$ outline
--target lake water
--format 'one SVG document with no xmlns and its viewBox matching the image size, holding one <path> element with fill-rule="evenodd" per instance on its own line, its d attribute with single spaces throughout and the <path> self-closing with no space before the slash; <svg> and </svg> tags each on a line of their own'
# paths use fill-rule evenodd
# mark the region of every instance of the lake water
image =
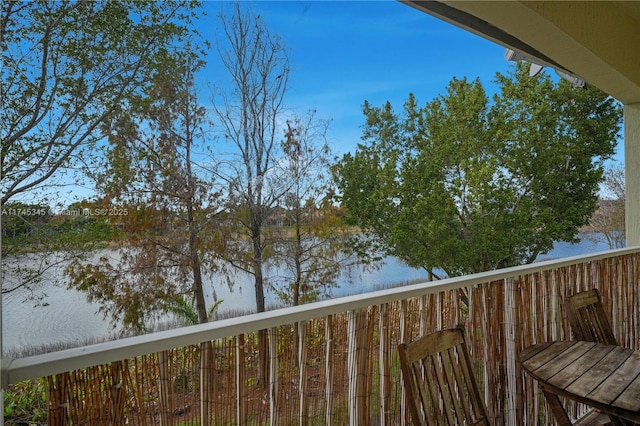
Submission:
<svg viewBox="0 0 640 426">
<path fill-rule="evenodd" d="M 70 344 L 92 340 L 101 340 L 115 334 L 119 330 L 114 330 L 109 321 L 98 312 L 98 305 L 87 302 L 83 293 L 65 288 L 61 285 L 49 285 L 41 289 L 47 295 L 42 304 L 35 306 L 36 302 L 28 300 L 30 293 L 23 291 L 18 291 L 4 295 L 2 304 L 3 348 L 8 351 L 43 345 Z M 379 269 L 369 271 L 358 269 L 342 276 L 339 282 L 339 287 L 332 291 L 332 297 L 367 292 L 398 283 L 426 279 L 428 275 L 423 270 L 411 268 L 394 258 L 387 258 Z M 225 284 L 217 283 L 215 277 L 208 281 L 209 304 L 213 299 L 211 288 L 216 287 L 217 300 L 223 300 L 218 309 L 220 313 L 239 310 L 244 311 L 255 310 L 255 298 L 250 277 L 239 274 L 233 278 L 236 283 L 232 292 Z M 608 250 L 606 243 L 602 240 L 595 243 L 584 238 L 579 244 L 557 243 L 552 251 L 539 259 L 544 260 L 561 257 L 567 257 Z M 53 268 L 45 278 L 44 282 L 54 282 L 56 277 L 62 276 L 62 270 Z M 277 303 L 277 298 L 273 294 L 267 293 L 267 305 Z"/>
</svg>

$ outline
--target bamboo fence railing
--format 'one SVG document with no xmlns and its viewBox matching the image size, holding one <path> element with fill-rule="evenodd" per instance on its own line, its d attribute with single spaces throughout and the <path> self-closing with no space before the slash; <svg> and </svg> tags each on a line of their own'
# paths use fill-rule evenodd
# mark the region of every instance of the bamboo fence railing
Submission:
<svg viewBox="0 0 640 426">
<path fill-rule="evenodd" d="M 463 323 L 466 328 L 476 375 L 495 425 L 554 425 L 534 381 L 521 372 L 517 356 L 523 348 L 540 341 L 569 338 L 568 326 L 561 309 L 563 299 L 576 292 L 594 287 L 599 289 L 617 337 L 622 345 L 640 350 L 640 251 L 533 271 L 516 268 L 511 276 L 467 286 L 468 306 L 462 303 L 459 289 L 427 290 L 421 295 L 393 300 L 268 328 L 269 354 L 269 383 L 260 383 L 257 330 L 89 368 L 85 368 L 48 377 L 49 425 L 156 425 L 294 425 L 396 425 L 408 423 L 396 349 L 399 342 L 409 341 L 422 334 Z M 572 414 L 577 417 L 585 411 L 585 407 L 573 406 Z"/>
</svg>

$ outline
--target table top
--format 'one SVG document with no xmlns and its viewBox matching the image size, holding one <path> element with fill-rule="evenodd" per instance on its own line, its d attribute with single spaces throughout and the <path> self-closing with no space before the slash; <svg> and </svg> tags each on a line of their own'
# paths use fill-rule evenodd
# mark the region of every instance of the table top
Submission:
<svg viewBox="0 0 640 426">
<path fill-rule="evenodd" d="M 640 423 L 640 351 L 616 346 L 579 341 L 557 341 L 537 344 L 525 349 L 520 355 L 521 367 L 544 387 L 552 392 L 592 406 L 605 412 Z"/>
</svg>

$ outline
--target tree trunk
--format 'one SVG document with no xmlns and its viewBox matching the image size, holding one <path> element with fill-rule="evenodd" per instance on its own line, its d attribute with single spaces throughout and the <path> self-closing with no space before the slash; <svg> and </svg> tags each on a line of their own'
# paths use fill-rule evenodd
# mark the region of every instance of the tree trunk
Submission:
<svg viewBox="0 0 640 426">
<path fill-rule="evenodd" d="M 197 248 L 195 232 L 192 231 L 189 242 L 189 248 L 190 260 L 193 276 L 193 288 L 198 316 L 199 323 L 204 323 L 208 322 L 208 316 L 204 294 L 201 268 L 201 264 L 198 253 Z"/>
<path fill-rule="evenodd" d="M 257 312 L 265 312 L 264 278 L 263 273 L 263 252 L 261 242 L 261 227 L 256 225 L 253 235 L 252 241 L 253 245 L 255 289 L 256 304 Z M 259 381 L 263 388 L 267 388 L 269 381 L 269 361 L 268 338 L 267 329 L 258 331 Z"/>
</svg>

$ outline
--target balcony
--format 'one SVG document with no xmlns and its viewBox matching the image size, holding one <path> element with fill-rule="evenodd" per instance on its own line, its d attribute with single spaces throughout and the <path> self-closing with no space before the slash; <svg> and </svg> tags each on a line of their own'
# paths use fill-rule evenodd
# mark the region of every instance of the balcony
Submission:
<svg viewBox="0 0 640 426">
<path fill-rule="evenodd" d="M 428 282 L 289 308 L 20 359 L 3 360 L 2 387 L 29 379 L 47 377 L 48 389 L 49 424 L 214 424 L 288 424 L 366 425 L 405 424 L 406 417 L 396 344 L 434 330 L 465 323 L 476 374 L 495 425 L 551 425 L 555 422 L 534 382 L 520 371 L 516 356 L 524 347 L 537 342 L 567 337 L 568 326 L 560 306 L 566 296 L 587 288 L 599 288 L 617 336 L 623 346 L 640 349 L 640 248 L 629 248 L 592 255 L 561 259 L 434 282 Z M 261 380 L 258 345 L 260 329 L 265 332 L 269 355 L 262 367 L 269 380 Z M 587 411 L 584 406 L 574 406 L 570 411 L 576 419 Z"/>
</svg>

